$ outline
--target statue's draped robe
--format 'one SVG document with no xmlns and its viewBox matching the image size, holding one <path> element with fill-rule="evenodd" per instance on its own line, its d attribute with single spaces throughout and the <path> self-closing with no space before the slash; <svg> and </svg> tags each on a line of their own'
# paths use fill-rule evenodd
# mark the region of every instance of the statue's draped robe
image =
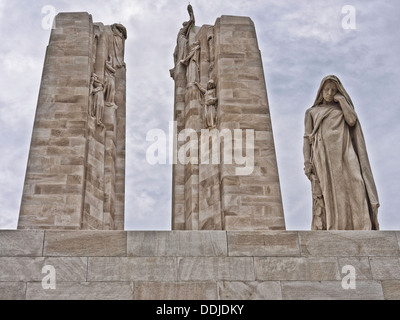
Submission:
<svg viewBox="0 0 400 320">
<path fill-rule="evenodd" d="M 311 162 L 321 186 L 325 208 L 326 230 L 379 230 L 379 225 L 377 219 L 379 201 L 368 157 L 364 138 L 359 121 L 352 127 L 347 124 L 341 108 L 338 104 L 334 106 L 316 105 L 307 111 L 312 120 L 312 132 L 305 132 L 311 145 Z M 337 90 L 344 95 L 350 107 L 354 108 L 350 98 L 339 81 Z"/>
</svg>

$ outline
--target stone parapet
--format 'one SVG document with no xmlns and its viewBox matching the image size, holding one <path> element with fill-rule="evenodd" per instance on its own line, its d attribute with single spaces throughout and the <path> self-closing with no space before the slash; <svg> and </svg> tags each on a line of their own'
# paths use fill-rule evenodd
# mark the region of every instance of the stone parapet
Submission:
<svg viewBox="0 0 400 320">
<path fill-rule="evenodd" d="M 29 300 L 55 299 L 60 300 L 98 300 L 254 300 L 343 299 L 369 300 L 374 299 L 400 299 L 400 231 L 340 231 L 328 232 L 282 231 L 245 232 L 237 231 L 170 231 L 151 232 L 129 231 L 42 231 L 20 230 L 16 231 L 0 231 L 0 299 Z M 48 273 L 42 273 L 44 266 L 54 266 L 56 289 L 43 289 L 42 282 Z M 342 273 L 345 266 L 352 266 L 355 271 L 355 289 L 343 290 L 342 283 L 348 272 Z"/>
</svg>

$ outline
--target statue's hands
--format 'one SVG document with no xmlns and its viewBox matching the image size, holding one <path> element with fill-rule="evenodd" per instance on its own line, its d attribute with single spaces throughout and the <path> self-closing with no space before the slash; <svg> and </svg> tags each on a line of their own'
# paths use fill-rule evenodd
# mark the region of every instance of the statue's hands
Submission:
<svg viewBox="0 0 400 320">
<path fill-rule="evenodd" d="M 345 98 L 341 93 L 337 93 L 334 97 L 334 101 L 336 102 L 340 102 L 342 99 L 346 99 Z"/>
</svg>

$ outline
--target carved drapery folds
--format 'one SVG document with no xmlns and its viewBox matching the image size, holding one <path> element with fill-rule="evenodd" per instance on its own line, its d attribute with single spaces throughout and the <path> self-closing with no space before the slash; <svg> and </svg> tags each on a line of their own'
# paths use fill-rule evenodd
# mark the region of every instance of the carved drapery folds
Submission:
<svg viewBox="0 0 400 320">
<path fill-rule="evenodd" d="M 204 114 L 203 112 L 205 127 L 208 129 L 215 128 L 217 121 L 217 105 L 218 101 L 216 93 L 216 86 L 213 79 L 208 81 L 207 88 L 203 88 L 200 84 L 196 82 L 195 85 L 198 87 L 204 98 L 203 104 L 204 106 Z"/>
<path fill-rule="evenodd" d="M 200 81 L 200 51 L 201 49 L 199 40 L 189 46 L 188 54 L 179 62 L 185 66 L 186 66 L 186 84 L 187 82 L 185 100 L 187 106 L 191 101 L 196 100 L 200 100 L 199 89 L 195 85 L 195 83 Z"/>
<path fill-rule="evenodd" d="M 126 67 L 124 60 L 124 53 L 125 41 L 127 38 L 127 31 L 125 27 L 123 25 L 119 24 L 112 24 L 111 28 L 113 32 L 113 50 L 112 54 L 113 54 L 114 67 L 119 68 Z"/>
<path fill-rule="evenodd" d="M 104 92 L 105 102 L 108 107 L 116 106 L 115 103 L 115 92 L 116 88 L 115 77 L 116 70 L 113 66 L 113 59 L 111 55 L 110 55 L 108 60 L 106 61 L 105 66 L 105 88 Z"/>
<path fill-rule="evenodd" d="M 97 126 L 105 127 L 104 126 L 103 122 L 104 106 L 104 88 L 103 84 L 95 73 L 94 72 L 91 78 L 90 93 L 90 94 L 92 98 L 92 104 L 90 110 L 90 115 L 95 118 L 96 118 L 96 122 Z"/>
</svg>

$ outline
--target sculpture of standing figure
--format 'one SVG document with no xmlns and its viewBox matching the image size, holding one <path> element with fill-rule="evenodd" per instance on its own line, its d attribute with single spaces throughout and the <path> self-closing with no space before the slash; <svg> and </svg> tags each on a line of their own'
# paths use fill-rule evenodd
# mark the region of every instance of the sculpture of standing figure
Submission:
<svg viewBox="0 0 400 320">
<path fill-rule="evenodd" d="M 363 133 L 351 99 L 339 79 L 332 75 L 324 78 L 319 89 L 314 105 L 306 111 L 305 120 L 304 152 L 305 168 L 305 173 L 312 183 L 313 202 L 313 215 L 312 230 L 380 230 L 377 218 L 379 205 L 379 200 L 368 157 Z"/>
<path fill-rule="evenodd" d="M 187 86 L 189 87 L 199 81 L 200 71 L 199 67 L 200 63 L 200 43 L 201 42 L 197 41 L 190 46 L 190 50 L 187 56 L 182 60 L 180 62 L 186 66 L 187 66 Z"/>
<path fill-rule="evenodd" d="M 177 37 L 177 44 L 174 53 L 174 65 L 175 63 L 174 69 L 170 70 L 171 78 L 175 78 L 176 69 L 180 62 L 182 60 L 186 58 L 190 31 L 195 24 L 195 18 L 193 9 L 191 5 L 189 5 L 187 9 L 191 20 L 183 22 L 183 26 L 180 30 Z"/>
<path fill-rule="evenodd" d="M 204 96 L 204 116 L 206 127 L 207 128 L 215 128 L 216 126 L 217 114 L 217 107 L 218 99 L 216 96 L 216 86 L 213 80 L 209 80 L 207 85 L 207 89 L 203 88 L 199 83 L 195 82 L 196 87 L 197 86 Z"/>
<path fill-rule="evenodd" d="M 116 68 L 126 68 L 126 65 L 124 61 L 124 47 L 125 41 L 127 38 L 127 31 L 125 27 L 123 25 L 119 24 L 115 24 L 111 27 L 114 35 L 113 40 L 113 53 L 114 57 L 113 62 L 113 67 Z"/>
<path fill-rule="evenodd" d="M 105 103 L 110 106 L 114 106 L 115 104 L 115 92 L 116 88 L 115 81 L 115 76 L 116 70 L 113 66 L 113 60 L 112 56 L 109 56 L 109 59 L 106 61 L 105 66 L 105 82 L 104 93 Z"/>
<path fill-rule="evenodd" d="M 98 126 L 104 127 L 104 125 L 102 121 L 103 120 L 104 106 L 104 87 L 102 83 L 98 78 L 98 76 L 94 73 L 92 76 L 91 80 L 90 91 L 90 95 L 93 96 L 92 103 L 92 107 L 90 113 L 91 116 L 96 118 L 96 122 Z"/>
</svg>

